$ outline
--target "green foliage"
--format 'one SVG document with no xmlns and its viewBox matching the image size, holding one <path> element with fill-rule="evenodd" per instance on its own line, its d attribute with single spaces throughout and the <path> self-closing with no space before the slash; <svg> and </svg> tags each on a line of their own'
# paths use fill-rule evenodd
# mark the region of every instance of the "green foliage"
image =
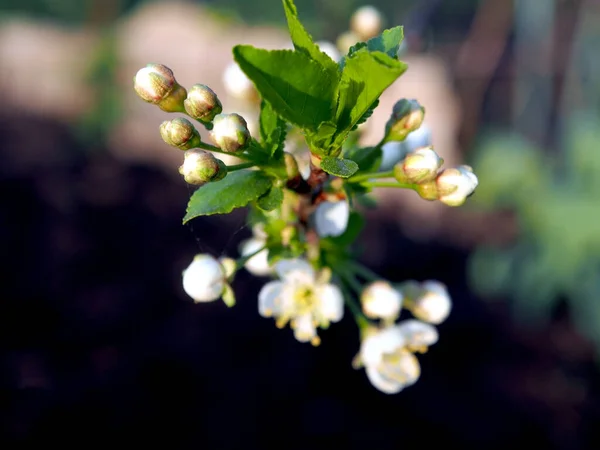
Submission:
<svg viewBox="0 0 600 450">
<path fill-rule="evenodd" d="M 280 159 L 282 155 L 284 147 L 284 143 L 287 132 L 287 128 L 286 124 L 275 112 L 268 102 L 263 100 L 261 103 L 261 109 L 259 121 L 262 146 L 269 156 L 275 159 Z"/>
<path fill-rule="evenodd" d="M 269 190 L 273 183 L 272 178 L 260 171 L 240 170 L 229 174 L 223 179 L 217 182 L 209 183 L 197 189 L 192 196 L 189 201 L 186 214 L 183 220 L 183 224 L 199 216 L 203 216 L 217 214 L 225 214 L 230 212 L 236 208 L 245 206 L 250 202 L 258 198 Z"/>
<path fill-rule="evenodd" d="M 469 266 L 471 283 L 478 292 L 489 297 L 511 297 L 516 319 L 538 323 L 548 320 L 561 297 L 567 301 L 575 321 L 586 335 L 600 347 L 600 285 L 597 281 L 600 272 L 600 154 L 597 150 L 600 140 L 597 117 L 588 116 L 575 116 L 567 125 L 563 144 L 564 158 L 551 160 L 544 157 L 541 150 L 516 137 L 503 138 L 496 136 L 484 142 L 474 163 L 475 170 L 484 181 L 473 198 L 473 204 L 488 209 L 509 208 L 515 212 L 520 232 L 515 243 L 507 248 L 481 247 L 472 255 Z"/>
</svg>

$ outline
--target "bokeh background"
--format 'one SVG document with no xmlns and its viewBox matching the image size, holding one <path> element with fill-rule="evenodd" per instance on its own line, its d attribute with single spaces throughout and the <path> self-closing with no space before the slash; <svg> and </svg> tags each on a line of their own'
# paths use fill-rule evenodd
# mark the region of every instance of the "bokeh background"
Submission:
<svg viewBox="0 0 600 450">
<path fill-rule="evenodd" d="M 523 446 L 538 449 L 600 449 L 600 55 L 600 2 L 593 0 L 373 0 L 390 26 L 404 24 L 406 41 L 402 56 L 411 68 L 384 96 L 362 140 L 377 143 L 394 102 L 401 97 L 416 98 L 425 106 L 435 148 L 448 164 L 471 163 L 481 182 L 477 191 L 461 209 L 423 201 L 410 191 L 380 192 L 380 209 L 367 211 L 368 225 L 361 238 L 362 261 L 392 281 L 437 279 L 447 284 L 454 301 L 453 314 L 440 328 L 440 341 L 421 359 L 422 379 L 395 397 L 378 393 L 350 363 L 360 343 L 351 316 L 324 332 L 318 349 L 295 341 L 289 329 L 281 331 L 257 315 L 257 292 L 265 281 L 242 273 L 234 281 L 239 304 L 230 311 L 220 302 L 195 306 L 181 289 L 181 273 L 196 252 L 237 256 L 239 243 L 251 235 L 242 210 L 225 217 L 202 218 L 182 227 L 181 218 L 191 191 L 176 172 L 183 155 L 163 143 L 157 131 L 166 114 L 134 97 L 131 79 L 148 62 L 166 63 L 184 86 L 206 83 L 221 96 L 226 111 L 253 112 L 224 94 L 222 75 L 236 43 L 280 49 L 288 43 L 280 0 L 217 0 L 202 2 L 123 0 L 0 0 L 0 346 L 1 447 L 7 449 L 48 445 L 79 446 L 157 443 L 171 449 L 206 448 L 420 448 L 442 444 L 471 449 Z M 302 18 L 315 38 L 333 41 L 347 29 L 352 11 L 364 4 L 357 0 L 296 0 Z"/>
</svg>

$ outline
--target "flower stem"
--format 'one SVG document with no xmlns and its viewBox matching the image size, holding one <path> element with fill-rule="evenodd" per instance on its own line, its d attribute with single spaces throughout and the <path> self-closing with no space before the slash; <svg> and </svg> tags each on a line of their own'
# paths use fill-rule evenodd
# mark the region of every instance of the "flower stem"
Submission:
<svg viewBox="0 0 600 450">
<path fill-rule="evenodd" d="M 243 163 L 235 165 L 227 166 L 228 172 L 231 172 L 247 168 L 252 167 L 256 165 L 254 162 L 250 162 L 246 163 Z"/>
<path fill-rule="evenodd" d="M 230 155 L 242 159 L 249 161 L 253 161 L 253 158 L 246 154 L 242 153 L 234 153 L 226 152 L 222 150 L 218 147 L 208 144 L 204 142 L 199 143 L 196 147 L 202 149 L 217 153 Z"/>
<path fill-rule="evenodd" d="M 372 179 L 385 178 L 389 178 L 394 176 L 393 170 L 382 172 L 373 172 L 361 174 L 356 175 L 348 178 L 347 182 L 353 183 L 367 180 Z"/>
<path fill-rule="evenodd" d="M 368 188 L 387 187 L 393 188 L 410 189 L 415 189 L 415 185 L 411 184 L 405 184 L 397 182 L 362 182 L 364 183 L 359 183 L 363 186 Z"/>
<path fill-rule="evenodd" d="M 363 314 L 360 307 L 350 291 L 347 286 L 348 282 L 342 275 L 338 273 L 342 282 L 341 287 L 344 294 L 344 300 L 349 309 L 353 315 L 359 329 L 362 330 L 369 326 L 370 324 L 369 320 Z"/>
<path fill-rule="evenodd" d="M 383 278 L 377 274 L 373 271 L 367 267 L 357 262 L 353 261 L 348 261 L 344 264 L 346 264 L 349 270 L 351 270 L 361 277 L 369 281 L 375 281 L 380 280 Z"/>
</svg>

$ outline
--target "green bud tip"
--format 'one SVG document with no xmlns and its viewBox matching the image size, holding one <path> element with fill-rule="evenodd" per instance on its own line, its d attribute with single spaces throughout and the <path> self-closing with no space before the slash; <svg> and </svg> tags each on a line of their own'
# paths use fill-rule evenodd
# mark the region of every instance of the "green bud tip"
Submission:
<svg viewBox="0 0 600 450">
<path fill-rule="evenodd" d="M 409 133 L 419 128 L 423 122 L 425 110 L 417 100 L 413 100 L 401 99 L 395 104 L 390 118 L 386 124 L 386 135 L 385 142 L 392 141 L 403 141 Z"/>
<path fill-rule="evenodd" d="M 222 105 L 216 94 L 208 86 L 201 84 L 194 84 L 189 90 L 187 97 L 184 101 L 184 107 L 186 112 L 193 118 L 207 122 L 212 121 L 214 117 L 222 112 Z"/>
</svg>

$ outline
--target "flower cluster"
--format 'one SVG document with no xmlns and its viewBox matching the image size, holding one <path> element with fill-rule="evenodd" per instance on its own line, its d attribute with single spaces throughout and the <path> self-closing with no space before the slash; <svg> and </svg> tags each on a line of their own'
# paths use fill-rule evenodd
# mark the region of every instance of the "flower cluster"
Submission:
<svg viewBox="0 0 600 450">
<path fill-rule="evenodd" d="M 374 147 L 361 147 L 358 140 L 384 89 L 407 69 L 398 57 L 403 32 L 399 26 L 380 34 L 384 17 L 373 7 L 361 7 L 352 17 L 350 31 L 337 40 L 337 47 L 327 42 L 314 42 L 300 22 L 292 0 L 283 0 L 293 45 L 290 49 L 271 51 L 242 45 L 234 47 L 234 61 L 224 72 L 226 95 L 249 104 L 256 113 L 248 122 L 239 112 L 225 113 L 216 92 L 204 84 L 195 84 L 188 89 L 178 83 L 171 69 L 156 63 L 139 70 L 134 79 L 134 89 L 143 100 L 168 112 L 186 115 L 163 122 L 158 129 L 161 137 L 169 145 L 186 152 L 179 170 L 187 184 L 198 186 L 189 201 L 183 223 L 201 216 L 230 213 L 234 208 L 248 207 L 252 237 L 240 242 L 238 260 L 198 254 L 183 272 L 183 290 L 197 303 L 221 300 L 230 307 L 237 303 L 232 285 L 236 273 L 244 267 L 252 275 L 271 278 L 258 293 L 257 310 L 262 317 L 273 318 L 278 329 L 289 325 L 297 341 L 320 345 L 320 331 L 343 319 L 348 310 L 360 329 L 360 344 L 354 367 L 364 367 L 369 381 L 382 392 L 395 393 L 416 382 L 421 373 L 416 353 L 423 353 L 439 339 L 435 326 L 443 322 L 450 314 L 451 302 L 445 286 L 435 281 L 408 281 L 395 286 L 360 264 L 354 244 L 365 222 L 357 205 L 374 203 L 371 193 L 380 186 L 415 190 L 422 198 L 439 201 L 450 206 L 461 205 L 479 183 L 469 166 L 442 169 L 443 162 L 430 144 L 430 130 L 424 125 L 425 109 L 417 100 L 400 99 L 393 107 L 382 140 Z M 231 155 L 242 162 L 228 166 L 214 155 Z M 205 142 L 192 121 L 205 128 L 212 142 Z M 353 87 L 361 85 L 384 86 L 380 89 L 359 90 Z M 414 318 L 398 321 L 407 310 Z M 359 70 L 365 62 L 371 65 L 369 71 Z"/>
</svg>

